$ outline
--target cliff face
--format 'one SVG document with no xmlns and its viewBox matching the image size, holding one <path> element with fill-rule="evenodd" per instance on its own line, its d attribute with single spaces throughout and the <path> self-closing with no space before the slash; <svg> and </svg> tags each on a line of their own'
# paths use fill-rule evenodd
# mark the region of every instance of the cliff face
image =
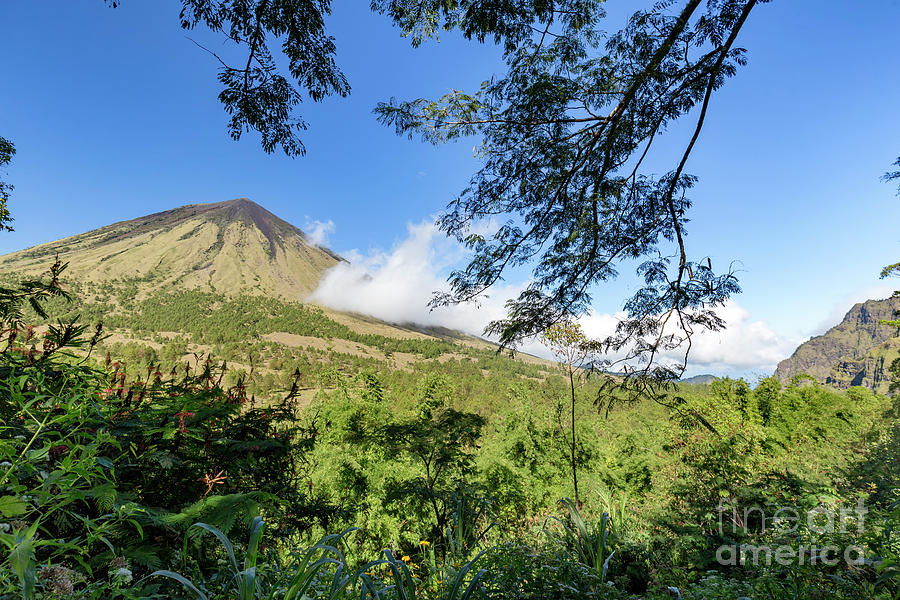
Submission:
<svg viewBox="0 0 900 600">
<path fill-rule="evenodd" d="M 896 327 L 885 325 L 879 321 L 895 319 L 896 311 L 900 311 L 900 298 L 889 298 L 884 300 L 871 300 L 854 305 L 840 323 L 822 335 L 812 338 L 797 348 L 793 355 L 778 365 L 775 375 L 784 382 L 801 373 L 809 374 L 819 381 L 843 389 L 856 384 L 880 391 L 886 391 L 888 384 L 887 370 L 893 359 L 900 355 L 900 338 Z"/>
</svg>

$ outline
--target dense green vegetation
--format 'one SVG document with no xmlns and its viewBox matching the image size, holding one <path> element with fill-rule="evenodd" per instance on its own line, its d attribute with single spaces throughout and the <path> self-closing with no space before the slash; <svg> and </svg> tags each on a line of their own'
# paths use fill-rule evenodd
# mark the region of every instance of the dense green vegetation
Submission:
<svg viewBox="0 0 900 600">
<path fill-rule="evenodd" d="M 317 394 L 302 401 L 307 375 L 268 341 L 248 346 L 266 356 L 285 391 L 254 403 L 250 390 L 259 373 L 228 369 L 209 359 L 184 363 L 185 350 L 198 338 L 229 327 L 222 314 L 241 318 L 242 331 L 352 334 L 314 309 L 260 299 L 215 299 L 202 295 L 140 300 L 131 322 L 113 308 L 110 321 L 155 335 L 160 349 L 136 342 L 110 344 L 108 361 L 98 336 L 85 341 L 86 324 L 33 329 L 40 315 L 20 308 L 30 295 L 43 294 L 43 307 L 73 311 L 52 286 L 27 289 L 5 287 L 5 332 L 0 354 L 0 540 L 4 545 L 0 597 L 144 598 L 149 597 L 270 598 L 302 597 L 461 598 L 666 598 L 675 587 L 684 598 L 896 598 L 900 470 L 897 400 L 858 387 L 842 393 L 801 380 L 785 389 L 773 377 L 754 383 L 725 379 L 701 386 L 683 385 L 669 395 L 669 409 L 649 400 L 604 412 L 594 405 L 599 383 L 590 378 L 572 387 L 577 378 L 447 342 L 422 340 L 420 360 L 400 370 L 372 358 L 344 364 L 337 354 L 314 355 Z M 580 506 L 560 499 L 572 497 L 570 411 L 574 405 Z M 428 343 L 454 355 L 450 360 L 426 359 Z M 804 516 L 796 524 L 772 519 L 788 509 Z M 728 552 L 739 544 L 745 549 L 743 565 Z M 373 347 L 399 340 L 358 337 Z M 775 548 L 783 558 L 766 562 L 765 548 Z M 97 310 L 90 302 L 73 305 L 85 315 Z M 859 499 L 868 513 L 856 513 Z"/>
<path fill-rule="evenodd" d="M 117 335 L 100 343 L 94 355 L 101 360 L 106 353 L 127 372 L 140 372 L 160 363 L 169 368 L 177 362 L 194 361 L 193 353 L 210 355 L 229 364 L 224 381 L 230 385 L 243 378 L 250 394 L 262 398 L 276 398 L 288 390 L 299 373 L 301 387 L 308 389 L 333 389 L 335 371 L 351 375 L 366 370 L 377 371 L 388 389 L 399 389 L 409 395 L 423 376 L 437 371 L 446 374 L 461 386 L 460 401 L 468 410 L 492 410 L 506 401 L 506 387 L 512 379 L 545 379 L 550 371 L 546 365 L 515 361 L 486 347 L 479 348 L 456 341 L 430 337 L 400 338 L 356 331 L 330 318 L 314 306 L 259 296 L 242 295 L 231 298 L 199 290 L 158 293 L 136 301 L 137 289 L 133 281 L 89 285 L 67 281 L 66 285 L 72 289 L 73 299 L 49 298 L 45 308 L 52 319 L 66 321 L 75 319 L 87 324 L 102 322 L 106 331 Z M 295 347 L 264 337 L 278 332 L 323 340 L 320 344 Z M 344 340 L 373 350 L 376 354 L 342 351 L 333 347 L 334 340 Z M 400 369 L 394 359 L 398 355 L 409 355 Z M 19 279 L 7 274 L 3 279 L 13 286 Z M 40 318 L 32 309 L 24 312 L 31 320 Z"/>
<path fill-rule="evenodd" d="M 242 343 L 270 333 L 279 332 L 324 338 L 339 338 L 365 344 L 389 352 L 409 352 L 431 357 L 453 350 L 454 344 L 425 339 L 397 339 L 374 334 L 359 333 L 327 317 L 317 308 L 297 302 L 288 302 L 275 298 L 245 295 L 229 298 L 208 291 L 184 290 L 155 294 L 142 300 L 135 300 L 139 290 L 134 282 L 106 283 L 89 286 L 72 282 L 75 295 L 80 296 L 90 289 L 90 294 L 102 301 L 57 302 L 51 304 L 48 310 L 65 320 L 77 317 L 85 321 L 102 321 L 107 328 L 129 330 L 138 333 L 175 332 L 190 334 L 195 342 L 209 344 Z"/>
</svg>

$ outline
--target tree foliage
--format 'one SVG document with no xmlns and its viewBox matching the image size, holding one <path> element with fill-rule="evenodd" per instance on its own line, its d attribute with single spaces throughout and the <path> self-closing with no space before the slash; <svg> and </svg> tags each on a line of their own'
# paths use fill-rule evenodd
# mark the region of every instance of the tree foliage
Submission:
<svg viewBox="0 0 900 600">
<path fill-rule="evenodd" d="M 711 309 L 739 290 L 733 272 L 716 273 L 708 259 L 690 259 L 685 243 L 689 191 L 697 179 L 684 171 L 707 115 L 711 97 L 746 61 L 745 52 L 734 44 L 758 0 L 662 2 L 634 13 L 623 30 L 606 37 L 598 28 L 603 13 L 600 2 L 564 1 L 495 6 L 489 14 L 479 13 L 480 3 L 419 1 L 385 3 L 404 30 L 420 37 L 433 32 L 439 20 L 481 40 L 490 33 L 505 46 L 506 72 L 470 94 L 455 90 L 437 100 L 389 101 L 376 108 L 380 120 L 400 133 L 437 144 L 467 136 L 479 136 L 482 167 L 439 221 L 440 228 L 472 249 L 475 255 L 467 267 L 450 275 L 451 292 L 434 297 L 434 305 L 462 302 L 480 297 L 510 269 L 532 264 L 534 280 L 508 307 L 508 316 L 488 327 L 505 344 L 514 344 L 590 307 L 594 285 L 616 278 L 623 261 L 639 260 L 644 286 L 624 305 L 629 315 L 605 346 L 651 364 L 659 354 L 685 343 L 695 328 L 719 329 L 724 325 Z M 666 174 L 654 175 L 645 160 L 656 139 L 677 120 L 692 112 L 696 119 L 692 132 Z M 490 237 L 474 232 L 473 226 L 491 220 L 504 220 Z"/>
<path fill-rule="evenodd" d="M 891 363 L 888 370 L 888 373 L 890 377 L 889 394 L 895 394 L 900 391 L 900 358 L 895 358 Z"/>
<path fill-rule="evenodd" d="M 567 375 L 573 375 L 583 364 L 591 354 L 591 348 L 589 341 L 582 328 L 578 323 L 571 321 L 562 321 L 546 329 L 540 338 L 566 370 Z"/>
<path fill-rule="evenodd" d="M 887 172 L 883 177 L 883 180 L 887 182 L 896 181 L 900 180 L 900 170 Z M 900 157 L 893 164 L 893 166 L 900 168 Z M 898 188 L 898 193 L 900 193 L 900 188 Z"/>
<path fill-rule="evenodd" d="M 434 530 L 426 533 L 438 540 L 448 526 L 457 500 L 466 480 L 474 474 L 474 453 L 485 422 L 484 418 L 476 414 L 463 412 L 452 408 L 438 398 L 426 399 L 422 401 L 421 411 L 414 417 L 395 421 L 385 426 L 379 434 L 383 443 L 415 466 L 418 476 L 394 481 L 389 485 L 386 501 L 421 515 L 425 507 L 429 508 L 435 524 Z"/>
<path fill-rule="evenodd" d="M 335 61 L 336 41 L 326 32 L 326 18 L 331 12 L 331 0 L 182 0 L 182 8 L 179 16 L 181 27 L 189 31 L 203 25 L 213 32 L 223 34 L 233 45 L 246 50 L 246 60 L 238 64 L 232 64 L 210 51 L 220 65 L 218 79 L 223 88 L 218 97 L 229 116 L 227 128 L 231 137 L 238 141 L 246 131 L 259 132 L 263 149 L 269 154 L 279 148 L 289 156 L 303 155 L 306 150 L 298 134 L 308 126 L 295 110 L 305 97 L 317 103 L 330 95 L 347 96 L 351 88 Z M 288 61 L 287 74 L 282 74 L 270 45 L 274 42 L 280 43 L 280 51 Z M 118 6 L 122 0 L 105 0 L 113 7 Z"/>
<path fill-rule="evenodd" d="M 14 187 L 0 178 L 0 230 L 12 231 L 12 227 L 8 224 L 12 220 L 7 204 L 10 194 Z M 11 161 L 16 152 L 14 144 L 5 138 L 0 137 L 0 169 L 6 167 Z"/>
<path fill-rule="evenodd" d="M 525 40 L 534 35 L 536 26 L 548 26 L 555 21 L 568 23 L 576 27 L 582 26 L 602 15 L 598 8 L 600 0 L 569 0 L 557 1 L 529 0 L 518 2 L 501 2 L 487 3 L 476 0 L 372 0 L 371 5 L 372 10 L 385 14 L 394 22 L 416 47 L 429 38 L 437 38 L 440 30 L 447 31 L 457 29 L 468 39 L 474 39 L 482 43 L 489 40 L 501 45 L 508 52 L 512 52 Z"/>
</svg>

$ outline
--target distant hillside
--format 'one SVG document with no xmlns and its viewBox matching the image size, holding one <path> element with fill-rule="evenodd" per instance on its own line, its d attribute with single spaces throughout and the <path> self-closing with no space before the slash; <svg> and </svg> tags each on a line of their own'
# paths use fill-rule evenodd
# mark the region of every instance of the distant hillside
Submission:
<svg viewBox="0 0 900 600">
<path fill-rule="evenodd" d="M 718 379 L 720 379 L 716 376 L 711 374 L 701 374 L 686 378 L 680 380 L 681 383 L 694 384 L 709 384 Z"/>
<path fill-rule="evenodd" d="M 893 359 L 900 356 L 900 339 L 897 328 L 879 323 L 882 320 L 894 319 L 895 311 L 900 310 L 900 298 L 889 298 L 882 300 L 871 300 L 854 305 L 839 324 L 820 336 L 814 337 L 797 348 L 791 357 L 780 362 L 774 375 L 784 382 L 801 373 L 809 374 L 819 381 L 841 389 L 859 385 L 885 393 L 889 384 L 887 370 Z"/>
<path fill-rule="evenodd" d="M 198 289 L 231 296 L 243 293 L 256 294 L 301 300 L 315 289 L 323 273 L 343 259 L 328 250 L 311 243 L 304 232 L 251 201 L 243 198 L 218 203 L 189 205 L 106 226 L 95 230 L 0 257 L 0 272 L 37 273 L 45 271 L 56 254 L 70 263 L 68 276 L 74 279 L 93 282 L 126 281 L 136 282 L 141 289 Z"/>
</svg>

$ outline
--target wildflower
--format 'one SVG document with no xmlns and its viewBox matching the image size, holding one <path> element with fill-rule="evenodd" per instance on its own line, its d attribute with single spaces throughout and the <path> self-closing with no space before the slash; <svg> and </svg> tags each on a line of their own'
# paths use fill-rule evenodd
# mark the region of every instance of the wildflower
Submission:
<svg viewBox="0 0 900 600">
<path fill-rule="evenodd" d="M 8 461 L 2 461 L 4 462 L 0 462 L 0 467 L 7 467 L 7 468 L 12 466 L 12 463 Z"/>
<path fill-rule="evenodd" d="M 401 561 L 402 561 L 405 563 L 409 563 L 411 559 L 410 558 L 408 555 L 405 555 L 401 557 Z"/>
<path fill-rule="evenodd" d="M 419 542 L 419 543 L 420 546 L 425 547 L 430 546 L 431 544 L 430 542 L 426 540 L 423 540 Z"/>
<path fill-rule="evenodd" d="M 132 571 L 127 568 L 123 567 L 116 570 L 114 576 L 122 579 L 125 584 L 132 582 L 133 576 Z"/>
</svg>

